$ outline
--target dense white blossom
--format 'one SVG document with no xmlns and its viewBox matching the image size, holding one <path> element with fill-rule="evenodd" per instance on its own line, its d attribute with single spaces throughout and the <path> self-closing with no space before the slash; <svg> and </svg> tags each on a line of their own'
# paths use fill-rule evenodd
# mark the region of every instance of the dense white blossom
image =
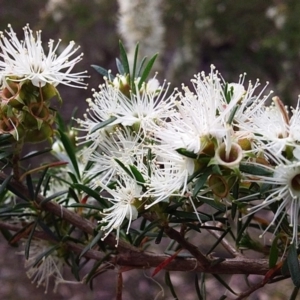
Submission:
<svg viewBox="0 0 300 300">
<path fill-rule="evenodd" d="M 1 31 L 0 48 L 1 49 L 0 56 L 0 67 L 1 75 L 5 77 L 10 77 L 10 79 L 21 82 L 21 81 L 30 80 L 34 86 L 42 87 L 47 83 L 54 85 L 63 84 L 75 87 L 87 87 L 83 81 L 86 76 L 84 72 L 72 73 L 73 68 L 82 58 L 83 53 L 73 58 L 71 57 L 78 51 L 79 47 L 74 48 L 75 44 L 73 41 L 59 53 L 61 46 L 61 40 L 55 46 L 54 40 L 50 40 L 48 44 L 48 53 L 46 53 L 43 47 L 41 37 L 41 31 L 37 31 L 35 35 L 28 25 L 23 28 L 24 32 L 24 40 L 19 40 L 16 34 L 9 24 L 9 31 L 6 31 L 8 38 Z"/>
<path fill-rule="evenodd" d="M 274 203 L 278 203 L 278 207 L 270 223 L 264 231 L 264 233 L 272 226 L 276 224 L 276 229 L 272 231 L 275 234 L 286 215 L 289 221 L 290 226 L 292 229 L 292 236 L 291 243 L 296 242 L 298 245 L 298 228 L 299 220 L 300 198 L 300 162 L 287 162 L 286 164 L 282 163 L 276 166 L 274 170 L 270 167 L 264 167 L 273 173 L 272 176 L 255 175 L 255 177 L 248 175 L 246 181 L 251 182 L 251 181 L 262 184 L 270 184 L 270 189 L 265 199 L 261 202 L 248 209 L 250 215 L 268 207 Z"/>
<path fill-rule="evenodd" d="M 105 198 L 113 205 L 110 208 L 104 209 L 103 214 L 104 216 L 101 222 L 105 224 L 101 228 L 105 233 L 104 240 L 108 235 L 108 234 L 114 230 L 116 230 L 116 238 L 118 244 L 120 232 L 120 228 L 125 218 L 129 219 L 128 220 L 127 233 L 128 233 L 132 221 L 138 217 L 138 211 L 136 205 L 135 207 L 136 202 L 141 201 L 142 191 L 142 186 L 138 184 L 135 180 L 125 174 L 117 181 L 117 185 L 115 189 L 112 189 L 100 183 L 104 190 L 110 194 L 110 196 Z"/>
</svg>

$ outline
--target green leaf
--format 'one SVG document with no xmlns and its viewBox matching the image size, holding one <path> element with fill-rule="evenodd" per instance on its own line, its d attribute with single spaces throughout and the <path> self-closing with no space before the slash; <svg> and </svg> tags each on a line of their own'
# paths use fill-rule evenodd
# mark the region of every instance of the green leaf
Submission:
<svg viewBox="0 0 300 300">
<path fill-rule="evenodd" d="M 266 176 L 272 176 L 273 172 L 270 169 L 263 166 L 262 165 L 245 163 L 241 163 L 239 167 L 240 171 L 246 173 L 253 175 Z"/>
<path fill-rule="evenodd" d="M 41 187 L 45 177 L 49 169 L 49 167 L 48 167 L 44 169 L 42 174 L 41 175 L 37 184 L 34 196 L 34 200 L 35 200 L 40 192 Z"/>
<path fill-rule="evenodd" d="M 0 228 L 0 230 L 3 236 L 8 242 L 12 239 L 12 235 L 9 230 L 4 228 Z M 10 243 L 10 246 L 17 247 L 18 247 L 18 243 Z"/>
<path fill-rule="evenodd" d="M 116 76 L 113 76 L 110 72 L 103 68 L 104 67 L 98 66 L 93 64 L 93 65 L 90 66 L 92 67 L 100 74 L 104 77 L 108 78 L 111 81 L 113 81 L 115 77 Z"/>
<path fill-rule="evenodd" d="M 195 185 L 193 191 L 193 196 L 196 197 L 199 192 L 204 185 L 207 181 L 207 179 L 211 173 L 211 169 L 209 168 L 207 168 L 204 173 L 200 175 L 200 177 L 196 180 Z"/>
<path fill-rule="evenodd" d="M 290 300 L 295 300 L 299 299 L 297 296 L 299 292 L 299 287 L 295 287 L 293 290 L 293 291 L 289 299 Z"/>
<path fill-rule="evenodd" d="M 77 188 L 96 200 L 103 208 L 107 208 L 108 206 L 105 200 L 100 196 L 98 192 L 82 184 L 77 183 L 79 184 L 74 184 L 74 187 Z"/>
<path fill-rule="evenodd" d="M 295 243 L 294 243 L 290 246 L 287 257 L 287 262 L 290 274 L 293 282 L 296 287 L 300 287 L 300 269 L 299 264 L 297 251 Z"/>
<path fill-rule="evenodd" d="M 11 152 L 1 152 L 0 155 L 0 160 L 2 160 L 2 159 L 10 157 L 12 154 Z"/>
<path fill-rule="evenodd" d="M 156 239 L 155 240 L 155 244 L 160 244 L 161 241 L 163 236 L 164 236 L 164 227 L 162 227 L 158 233 Z"/>
<path fill-rule="evenodd" d="M 144 57 L 141 62 L 139 66 L 138 71 L 136 74 L 136 76 L 137 78 L 141 76 L 141 73 L 145 63 L 147 59 L 147 57 Z"/>
<path fill-rule="evenodd" d="M 103 232 L 101 231 L 100 230 L 97 234 L 89 244 L 84 248 L 80 254 L 79 258 L 81 258 L 87 251 L 91 250 L 94 246 L 95 245 L 96 245 L 103 235 Z"/>
<path fill-rule="evenodd" d="M 80 281 L 80 276 L 79 274 L 80 268 L 79 264 L 78 266 L 79 260 L 77 259 L 77 255 L 76 258 L 74 252 L 70 252 L 69 257 L 69 259 L 71 263 L 71 269 L 72 273 L 77 281 Z"/>
<path fill-rule="evenodd" d="M 221 212 L 225 212 L 227 208 L 226 205 L 216 200 L 213 200 L 200 197 L 197 197 L 197 200 L 202 202 L 212 207 Z"/>
<path fill-rule="evenodd" d="M 74 170 L 78 178 L 80 178 L 80 173 L 77 161 L 75 148 L 67 134 L 59 129 L 58 130 L 60 135 L 60 139 L 63 144 L 64 147 L 68 156 L 69 157 L 72 164 Z"/>
<path fill-rule="evenodd" d="M 148 224 L 144 230 L 140 232 L 140 233 L 136 238 L 134 242 L 134 246 L 138 247 L 142 241 L 145 236 L 146 236 L 149 231 L 158 226 L 158 221 L 153 221 L 152 223 Z M 145 220 L 144 218 L 143 220 Z"/>
<path fill-rule="evenodd" d="M 101 211 L 103 210 L 102 208 L 92 205 L 87 204 L 73 203 L 75 204 L 67 205 L 64 207 L 78 208 L 76 207 L 81 208 L 86 208 L 93 209 Z"/>
<path fill-rule="evenodd" d="M 220 276 L 216 274 L 212 274 L 225 288 L 235 295 L 237 295 L 237 293 L 233 291 L 230 287 Z"/>
<path fill-rule="evenodd" d="M 32 224 L 33 225 L 29 235 L 26 241 L 25 246 L 25 258 L 27 259 L 29 258 L 29 254 L 31 241 L 33 237 L 35 230 L 36 227 L 38 223 L 37 220 L 35 222 L 30 224 L 30 225 Z"/>
<path fill-rule="evenodd" d="M 248 226 L 253 218 L 254 217 L 253 213 L 252 215 L 248 216 L 246 221 L 245 222 L 241 227 L 239 231 L 238 229 L 238 232 L 236 240 L 236 244 L 239 244 L 241 239 L 242 239 L 243 236 L 245 231 L 248 227 Z M 239 220 L 237 221 L 241 223 L 243 221 L 239 221 Z"/>
<path fill-rule="evenodd" d="M 189 151 L 184 148 L 179 148 L 175 150 L 180 154 L 189 158 L 196 159 L 197 159 L 197 154 L 196 154 L 193 152 Z"/>
<path fill-rule="evenodd" d="M 116 59 L 116 63 L 118 71 L 120 75 L 125 75 L 123 76 L 127 75 L 124 70 L 124 68 L 121 61 L 117 58 Z"/>
<path fill-rule="evenodd" d="M 174 215 L 176 217 L 185 219 L 186 221 L 190 220 L 199 221 L 197 216 L 195 212 L 189 212 L 179 211 L 175 211 L 173 212 L 169 212 L 169 214 Z M 203 222 L 210 221 L 211 219 L 210 217 L 202 213 L 199 213 L 198 211 L 198 215 L 201 221 Z M 171 223 L 171 220 L 170 221 Z"/>
<path fill-rule="evenodd" d="M 165 280 L 166 284 L 170 289 L 170 291 L 172 295 L 175 298 L 173 299 L 178 299 L 178 298 L 175 291 L 174 287 L 171 281 L 170 274 L 168 271 L 166 271 L 165 276 Z"/>
<path fill-rule="evenodd" d="M 12 135 L 10 134 L 1 134 L 0 137 L 0 144 L 7 141 L 11 139 Z"/>
<path fill-rule="evenodd" d="M 228 124 L 231 124 L 234 118 L 234 116 L 237 111 L 239 107 L 239 105 L 236 105 L 232 110 L 230 115 L 227 121 Z"/>
<path fill-rule="evenodd" d="M 68 193 L 68 190 L 62 190 L 64 191 L 60 191 L 55 193 L 48 197 L 43 199 L 40 203 L 41 206 L 50 201 L 60 196 Z"/>
<path fill-rule="evenodd" d="M 12 178 L 13 176 L 14 175 L 9 175 L 9 177 L 8 175 L 2 183 L 0 187 L 0 195 L 4 192 L 7 187 L 7 186 Z"/>
<path fill-rule="evenodd" d="M 278 239 L 278 235 L 273 241 L 270 249 L 269 260 L 269 267 L 270 269 L 276 266 L 277 260 L 278 260 L 279 252 L 277 243 Z"/>
<path fill-rule="evenodd" d="M 139 50 L 139 45 L 137 42 L 135 49 L 134 57 L 133 66 L 132 74 L 131 76 L 132 80 L 132 84 L 131 88 L 134 92 L 135 90 L 134 82 L 135 80 L 136 72 L 137 62 Z"/>
<path fill-rule="evenodd" d="M 106 120 L 101 122 L 95 126 L 91 129 L 90 133 L 93 133 L 98 130 L 105 127 L 110 124 L 116 120 L 117 120 L 117 117 L 114 116 L 110 117 L 110 118 Z"/>
<path fill-rule="evenodd" d="M 114 159 L 119 165 L 130 177 L 134 179 L 134 177 L 132 173 L 121 161 L 116 158 L 114 158 Z"/>
<path fill-rule="evenodd" d="M 109 258 L 112 253 L 110 252 L 109 252 L 105 255 L 104 255 L 102 259 L 98 261 L 96 261 L 93 267 L 90 272 L 86 275 L 85 280 L 86 284 L 87 283 L 91 280 L 96 276 L 102 273 L 107 271 L 106 267 L 105 269 L 104 267 L 99 273 L 99 271 L 98 269 L 101 264 Z"/>
<path fill-rule="evenodd" d="M 155 54 L 149 61 L 146 66 L 141 76 L 140 80 L 138 84 L 138 89 L 140 89 L 143 83 L 147 78 L 151 70 L 156 59 L 158 55 L 159 54 Z"/>
<path fill-rule="evenodd" d="M 124 74 L 130 74 L 130 71 L 128 59 L 125 48 L 124 47 L 121 41 L 119 41 L 119 45 L 120 55 L 121 60 L 124 71 Z"/>
<path fill-rule="evenodd" d="M 195 274 L 195 278 L 194 280 L 196 292 L 197 295 L 199 300 L 204 300 L 201 294 L 201 292 L 198 281 L 199 279 L 198 280 L 198 276 L 199 275 Z"/>
<path fill-rule="evenodd" d="M 141 184 L 145 183 L 145 180 L 142 175 L 134 165 L 129 165 L 129 167 L 131 171 L 137 182 L 138 183 L 143 183 Z"/>
<path fill-rule="evenodd" d="M 207 251 L 206 255 L 209 255 L 219 244 L 231 229 L 229 228 L 227 228 L 217 240 L 212 246 L 209 250 L 210 251 Z"/>
<path fill-rule="evenodd" d="M 30 174 L 29 174 L 27 175 L 26 176 L 26 180 L 27 188 L 29 195 L 32 201 L 33 199 L 34 201 L 34 193 L 35 195 L 32 181 L 32 179 Z"/>
<path fill-rule="evenodd" d="M 27 154 L 20 159 L 20 161 L 24 161 L 24 160 L 38 156 L 49 152 L 53 149 L 50 148 L 45 149 L 40 151 L 33 151 Z"/>
<path fill-rule="evenodd" d="M 58 115 L 57 113 L 56 118 L 56 122 L 58 129 L 64 132 L 67 132 L 67 127 L 64 120 L 59 113 Z"/>
<path fill-rule="evenodd" d="M 37 219 L 38 224 L 43 231 L 50 237 L 54 240 L 58 241 L 58 238 L 50 229 L 43 221 L 38 219 L 38 221 Z"/>
</svg>

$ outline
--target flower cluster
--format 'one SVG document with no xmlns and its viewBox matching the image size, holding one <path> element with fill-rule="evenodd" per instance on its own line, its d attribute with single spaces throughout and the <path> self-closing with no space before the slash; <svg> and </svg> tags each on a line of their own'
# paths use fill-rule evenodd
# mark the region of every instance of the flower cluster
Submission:
<svg viewBox="0 0 300 300">
<path fill-rule="evenodd" d="M 100 91 L 94 93 L 94 99 L 88 99 L 89 108 L 83 120 L 77 119 L 84 134 L 77 142 L 85 145 L 82 156 L 93 164 L 86 174 L 90 186 L 108 192 L 111 196 L 106 198 L 113 206 L 103 212 L 102 228 L 107 234 L 116 228 L 118 240 L 122 223 L 128 218 L 127 232 L 132 221 L 138 217 L 138 213 L 146 210 L 161 211 L 156 204 L 189 201 L 198 219 L 202 223 L 198 208 L 204 199 L 211 201 L 220 201 L 228 205 L 256 195 L 234 195 L 234 188 L 241 186 L 247 187 L 252 183 L 269 186 L 265 193 L 263 202 L 249 209 L 249 215 L 276 202 L 279 206 L 265 232 L 276 222 L 278 223 L 275 234 L 283 220 L 287 217 L 292 227 L 291 242 L 297 241 L 299 190 L 298 171 L 299 167 L 298 156 L 299 150 L 297 130 L 300 123 L 299 114 L 299 105 L 293 110 L 291 119 L 287 110 L 278 97 L 273 97 L 273 105 L 267 106 L 266 101 L 272 92 L 266 93 L 267 85 L 256 95 L 260 82 L 245 84 L 245 75 L 241 75 L 239 82 L 227 84 L 213 65 L 209 74 L 199 73 L 191 81 L 191 87 L 183 86 L 181 90 L 175 89 L 171 94 L 165 83 L 161 86 L 156 84 L 154 89 L 146 89 L 155 78 L 143 83 L 144 88 L 138 88 L 139 78 L 134 78 L 135 90 L 129 90 L 128 77 L 120 75 L 114 79 L 106 78 L 105 84 L 100 87 Z"/>
<path fill-rule="evenodd" d="M 9 29 L 6 34 L 1 32 L 0 39 L 0 80 L 1 84 L 0 93 L 1 100 L 0 117 L 0 133 L 10 133 L 17 141 L 21 140 L 27 142 L 39 142 L 53 137 L 53 125 L 56 115 L 55 110 L 50 107 L 50 100 L 55 96 L 60 97 L 56 87 L 59 84 L 63 84 L 76 87 L 86 87 L 82 80 L 86 77 L 85 72 L 72 73 L 73 66 L 82 59 L 82 54 L 72 59 L 72 57 L 79 48 L 74 48 L 74 42 L 72 42 L 59 54 L 57 54 L 60 42 L 55 45 L 53 40 L 50 40 L 48 46 L 48 53 L 46 54 L 42 44 L 41 35 L 41 31 L 36 32 L 36 36 L 32 31 L 27 24 L 24 28 L 24 40 L 19 40 L 16 34 L 9 24 Z"/>
<path fill-rule="evenodd" d="M 87 101 L 88 109 L 82 118 L 76 119 L 78 128 L 70 130 L 56 114 L 51 101 L 55 96 L 61 101 L 56 85 L 60 84 L 84 88 L 85 72 L 73 73 L 73 68 L 82 58 L 82 54 L 72 58 L 78 49 L 72 42 L 60 52 L 60 41 L 55 45 L 51 39 L 47 55 L 42 45 L 41 32 L 33 33 L 27 24 L 24 28 L 24 40 L 19 40 L 12 28 L 0 35 L 0 119 L 1 171 L 0 216 L 4 218 L 2 228 L 19 232 L 11 240 L 12 245 L 22 238 L 27 238 L 26 251 L 28 275 L 38 286 L 44 283 L 47 292 L 50 275 L 55 278 L 55 286 L 64 281 L 61 272 L 65 262 L 77 271 L 81 257 L 97 255 L 96 247 L 112 249 L 110 234 L 115 231 L 117 245 L 123 237 L 134 245 L 143 244 L 146 231 L 160 229 L 157 241 L 169 227 L 169 223 L 181 224 L 182 239 L 189 230 L 197 231 L 218 221 L 224 224 L 231 221 L 228 212 L 239 225 L 247 218 L 236 241 L 237 246 L 250 245 L 246 225 L 254 225 L 262 230 L 262 235 L 269 232 L 282 250 L 288 242 L 298 248 L 298 237 L 300 198 L 300 99 L 295 107 L 287 108 L 277 96 L 271 98 L 268 84 L 261 88 L 259 81 L 245 83 L 245 73 L 235 82 L 227 83 L 213 65 L 209 72 L 196 74 L 189 83 L 171 91 L 169 82 L 158 82 L 157 74 L 148 79 L 156 56 L 137 64 L 138 45 L 134 54 L 133 70 L 130 66 L 124 47 L 120 42 L 121 60 L 117 59 L 118 76 L 98 66 L 92 66 L 104 76 L 104 81 Z M 21 165 L 22 146 L 27 142 L 36 142 L 50 140 L 53 154 L 58 161 L 46 163 L 34 169 Z M 144 218 L 140 227 L 143 232 L 133 229 L 132 223 L 141 216 Z M 23 156 L 22 160 L 46 153 L 43 149 Z M 93 271 L 86 276 L 90 280 L 100 269 L 97 262 Z M 274 251 L 272 259 L 279 256 L 279 251 Z M 12 221 L 7 228 L 3 225 L 7 221 Z M 263 211 L 263 218 L 257 215 Z M 80 255 L 74 260 L 75 253 Z"/>
</svg>

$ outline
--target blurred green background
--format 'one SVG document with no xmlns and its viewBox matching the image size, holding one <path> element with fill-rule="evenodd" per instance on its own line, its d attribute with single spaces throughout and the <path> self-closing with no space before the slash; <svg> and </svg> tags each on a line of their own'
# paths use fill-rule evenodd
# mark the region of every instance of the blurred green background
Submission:
<svg viewBox="0 0 300 300">
<path fill-rule="evenodd" d="M 159 78 L 170 80 L 173 86 L 179 86 L 182 82 L 188 83 L 195 73 L 203 70 L 208 71 L 211 64 L 215 64 L 227 81 L 237 81 L 240 73 L 247 73 L 246 79 L 254 81 L 260 77 L 263 86 L 266 80 L 270 82 L 270 86 L 282 99 L 286 104 L 296 103 L 299 92 L 300 70 L 300 2 L 295 0 L 268 0 L 264 1 L 256 0 L 248 1 L 222 0 L 161 0 L 160 7 L 164 29 L 163 46 L 160 52 L 160 59 Z M 118 5 L 117 0 L 58 0 L 40 1 L 36 0 L 18 1 L 8 1 L 0 0 L 1 10 L 0 27 L 3 32 L 10 22 L 15 30 L 22 37 L 22 27 L 28 22 L 33 30 L 42 29 L 45 43 L 49 38 L 56 39 L 60 38 L 66 42 L 72 40 L 81 45 L 84 54 L 84 58 L 78 69 L 86 68 L 92 76 L 90 80 L 90 87 L 96 87 L 101 81 L 101 77 L 89 65 L 97 64 L 115 71 L 115 58 L 118 54 L 118 41 L 120 37 L 117 30 L 118 14 Z M 71 101 L 80 107 L 83 100 L 91 95 L 85 91 L 71 90 L 62 93 Z"/>
</svg>

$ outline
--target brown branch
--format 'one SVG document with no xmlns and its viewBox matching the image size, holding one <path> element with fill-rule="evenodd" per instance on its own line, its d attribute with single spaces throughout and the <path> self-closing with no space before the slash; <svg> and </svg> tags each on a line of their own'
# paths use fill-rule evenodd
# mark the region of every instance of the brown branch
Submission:
<svg viewBox="0 0 300 300">
<path fill-rule="evenodd" d="M 203 271 L 211 264 L 210 260 L 200 252 L 198 248 L 194 245 L 190 243 L 178 232 L 174 229 L 169 226 L 165 226 L 164 230 L 167 235 L 172 239 L 176 241 L 183 248 L 189 251 L 197 260 L 199 264 L 199 267 L 202 268 L 202 272 Z"/>
<path fill-rule="evenodd" d="M 252 274 L 265 275 L 269 269 L 268 264 L 268 260 L 264 259 L 246 259 L 248 258 L 239 259 L 235 258 L 231 259 L 227 259 L 216 265 L 209 264 L 204 267 L 194 258 L 188 258 L 178 256 L 163 268 L 166 270 L 171 271 L 187 271 L 204 272 L 218 274 Z M 144 269 L 155 268 L 170 257 L 164 254 L 160 254 L 143 251 L 126 251 L 115 255 L 111 255 L 108 262 L 114 265 L 124 266 L 139 269 Z M 100 260 L 104 257 L 103 253 L 97 250 L 92 249 L 87 251 L 84 256 L 91 259 Z M 64 245 L 69 249 L 80 255 L 85 246 L 68 241 Z M 4 228 L 13 231 L 18 231 L 22 228 L 21 226 L 0 221 L 0 228 Z M 35 231 L 34 236 L 37 238 L 48 240 L 53 242 L 57 242 L 44 232 L 40 231 Z"/>
<path fill-rule="evenodd" d="M 50 201 L 43 204 L 41 204 L 44 199 L 41 195 L 37 195 L 39 196 L 34 200 L 40 209 L 48 211 L 61 218 L 80 229 L 84 232 L 94 236 L 94 231 L 96 227 L 95 224 L 72 211 L 60 205 L 55 202 Z M 21 183 L 17 181 L 11 181 L 8 185 L 16 189 L 28 199 L 31 198 L 29 193 L 26 187 Z M 120 240 L 116 249 L 119 251 L 140 251 L 139 249 L 121 240 Z M 109 246 L 114 247 L 116 246 L 116 241 L 115 236 L 111 234 L 106 237 L 105 241 Z M 2 182 L 6 179 L 6 175 L 4 173 L 0 173 L 0 181 Z"/>
<path fill-rule="evenodd" d="M 180 244 L 182 248 L 186 249 L 196 258 L 187 258 L 177 257 L 163 268 L 170 271 L 193 271 L 220 274 L 255 274 L 264 275 L 269 269 L 268 260 L 264 259 L 250 259 L 238 257 L 231 259 L 221 259 L 221 262 L 214 264 L 217 259 L 212 261 L 202 254 L 197 247 L 185 240 L 179 232 L 168 226 L 164 230 L 170 238 L 175 240 Z M 168 255 L 154 253 L 143 251 L 129 244 L 124 241 L 120 240 L 117 248 L 118 254 L 110 256 L 107 261 L 115 265 L 125 266 L 133 268 L 155 268 L 167 259 Z M 95 224 L 88 220 L 83 218 L 74 212 L 63 207 L 54 202 L 48 202 L 41 204 L 44 199 L 40 194 L 35 200 L 40 209 L 46 210 L 62 218 L 88 234 L 94 235 Z M 9 183 L 14 189 L 18 189 L 19 193 L 22 193 L 26 198 L 31 199 L 26 187 L 18 182 L 14 181 Z M 99 260 L 103 258 L 103 254 L 95 250 L 88 250 L 85 256 L 94 259 Z M 74 243 L 66 242 L 67 247 L 77 253 L 81 253 L 84 247 Z M 105 239 L 105 243 L 113 248 L 116 243 L 114 235 L 110 235 Z M 15 231 L 12 224 L 4 222 L 0 222 L 0 227 Z M 45 233 L 41 232 L 35 232 L 36 237 L 45 238 Z M 0 173 L 0 181 L 4 181 L 6 177 Z M 19 226 L 17 230 L 21 230 Z"/>
</svg>

